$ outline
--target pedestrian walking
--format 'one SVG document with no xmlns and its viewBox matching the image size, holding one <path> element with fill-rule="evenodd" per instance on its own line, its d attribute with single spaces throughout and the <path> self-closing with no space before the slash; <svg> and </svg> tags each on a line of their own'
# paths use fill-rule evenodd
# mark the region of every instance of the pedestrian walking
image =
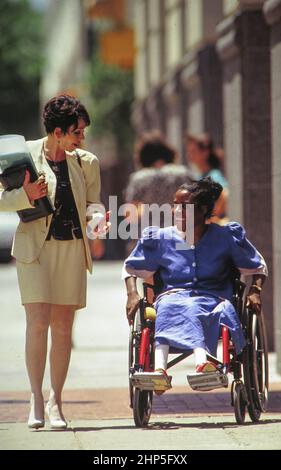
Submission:
<svg viewBox="0 0 281 470">
<path fill-rule="evenodd" d="M 20 222 L 16 232 L 12 253 L 16 260 L 17 273 L 22 302 L 26 315 L 26 364 L 31 387 L 30 413 L 27 424 L 31 428 L 42 428 L 45 423 L 45 411 L 49 419 L 52 428 L 62 429 L 68 426 L 62 410 L 62 392 L 68 370 L 71 352 L 73 322 L 75 311 L 86 306 L 86 270 L 92 271 L 92 264 L 86 232 L 86 216 L 87 204 L 99 203 L 100 185 L 100 177 L 99 162 L 96 156 L 80 148 L 84 138 L 85 129 L 90 123 L 88 112 L 82 103 L 74 97 L 62 94 L 49 100 L 44 107 L 43 120 L 47 135 L 41 139 L 27 142 L 32 157 L 37 170 L 46 175 L 32 184 L 27 171 L 22 188 L 6 192 L 0 186 L 0 210 L 14 211 L 32 207 L 35 200 L 48 195 L 55 208 L 54 214 L 25 223 Z M 46 361 L 48 332 L 49 328 L 51 332 L 50 367 L 51 388 L 47 405 L 44 411 L 44 398 L 42 392 L 42 386 Z M 105 223 L 103 232 L 107 231 L 109 224 Z"/>
</svg>

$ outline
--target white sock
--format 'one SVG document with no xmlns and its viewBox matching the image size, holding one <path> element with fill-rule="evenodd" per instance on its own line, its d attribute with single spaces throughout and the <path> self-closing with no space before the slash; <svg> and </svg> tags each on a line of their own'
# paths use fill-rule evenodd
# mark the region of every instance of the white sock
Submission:
<svg viewBox="0 0 281 470">
<path fill-rule="evenodd" d="M 160 344 L 155 346 L 155 370 L 159 368 L 166 370 L 167 369 L 167 365 L 169 349 L 169 345 L 164 344 Z"/>
<path fill-rule="evenodd" d="M 194 354 L 195 364 L 196 366 L 201 364 L 207 361 L 207 357 L 205 349 L 198 347 L 193 350 Z"/>
</svg>

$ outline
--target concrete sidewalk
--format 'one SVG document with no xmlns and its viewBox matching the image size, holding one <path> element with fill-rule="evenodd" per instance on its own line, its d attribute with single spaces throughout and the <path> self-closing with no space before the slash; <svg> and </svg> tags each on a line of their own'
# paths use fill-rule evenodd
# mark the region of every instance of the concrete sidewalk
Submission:
<svg viewBox="0 0 281 470">
<path fill-rule="evenodd" d="M 0 271 L 0 278 L 5 296 L 1 298 L 1 312 L 3 327 L 0 334 L 0 449 L 37 449 L 96 450 L 117 449 L 128 450 L 153 449 L 157 450 L 174 449 L 281 449 L 281 378 L 276 372 L 276 354 L 269 354 L 270 389 L 269 412 L 261 416 L 260 424 L 252 424 L 247 416 L 245 426 L 237 426 L 230 402 L 230 388 L 208 392 L 195 393 L 187 385 L 186 375 L 194 370 L 193 358 L 189 358 L 172 368 L 173 389 L 159 397 L 154 397 L 152 415 L 147 429 L 136 429 L 132 411 L 129 407 L 128 388 L 128 326 L 124 316 L 125 296 L 120 279 L 121 263 L 95 265 L 96 279 L 89 277 L 89 296 L 87 308 L 77 314 L 74 332 L 74 348 L 64 394 L 64 411 L 70 427 L 64 431 L 52 431 L 47 424 L 44 429 L 36 431 L 28 429 L 26 423 L 29 410 L 29 385 L 24 362 L 24 341 L 25 321 L 16 286 L 16 275 L 13 265 Z M 49 367 L 47 363 L 44 385 L 46 399 L 49 386 Z"/>
<path fill-rule="evenodd" d="M 0 450 L 33 449 L 52 450 L 56 449 L 75 450 L 185 450 L 224 449 L 233 450 L 256 449 L 281 449 L 281 382 L 275 380 L 270 384 L 269 405 L 268 412 L 262 415 L 259 424 L 252 424 L 247 415 L 245 425 L 239 427 L 236 423 L 233 410 L 230 404 L 230 388 L 201 393 L 190 390 L 187 384 L 181 385 L 187 373 L 179 365 L 179 370 L 173 369 L 173 388 L 163 395 L 154 397 L 152 414 L 149 425 L 146 429 L 137 429 L 134 424 L 132 411 L 129 406 L 128 389 L 123 387 L 127 380 L 125 376 L 119 379 L 123 386 L 118 388 L 112 386 L 119 381 L 105 369 L 97 382 L 102 383 L 102 387 L 93 388 L 96 376 L 94 363 L 90 374 L 85 373 L 90 370 L 90 360 L 87 369 L 84 357 L 82 375 L 76 375 L 74 366 L 69 377 L 63 397 L 65 415 L 69 423 L 68 429 L 64 431 L 54 431 L 50 429 L 47 422 L 44 429 L 36 431 L 28 429 L 26 423 L 29 410 L 30 391 L 15 390 L 9 391 L 9 376 L 0 393 Z M 77 351 L 73 354 L 78 365 L 81 351 Z M 48 395 L 46 388 L 44 395 L 46 400 Z M 97 368 L 102 371 L 102 363 Z"/>
<path fill-rule="evenodd" d="M 119 419 L 86 421 L 78 420 L 71 424 L 66 431 L 51 431 L 47 428 L 39 431 L 29 431 L 24 423 L 12 424 L 1 424 L 0 428 L 1 438 L 1 449 L 26 450 L 170 450 L 267 450 L 280 449 L 280 429 L 281 415 L 270 414 L 258 425 L 251 425 L 237 426 L 229 416 L 218 416 L 208 415 L 203 417 L 193 416 L 188 419 L 184 417 L 159 417 L 147 428 L 143 429 L 135 428 L 131 419 Z"/>
<path fill-rule="evenodd" d="M 84 389 L 66 390 L 63 395 L 64 411 L 66 416 L 72 420 L 121 419 L 126 418 L 131 419 L 133 416 L 132 410 L 129 406 L 129 394 L 127 389 L 121 388 L 114 388 L 110 389 Z M 154 395 L 153 402 L 152 422 L 156 416 L 183 416 L 190 417 L 196 415 L 204 416 L 210 414 L 229 415 L 233 417 L 233 422 L 235 422 L 233 409 L 230 403 L 230 388 L 226 389 L 218 389 L 214 391 L 206 392 L 196 392 L 191 390 L 187 387 L 174 387 L 170 390 L 161 396 Z M 0 392 L 0 423 L 25 423 L 27 418 L 29 407 L 29 392 Z M 269 396 L 268 413 L 281 413 L 281 384 L 275 384 L 271 386 Z M 47 397 L 47 391 L 44 396 Z M 266 414 L 263 415 L 266 419 Z"/>
<path fill-rule="evenodd" d="M 259 424 L 252 424 L 248 416 L 243 427 L 236 424 L 233 410 L 230 404 L 230 390 L 200 393 L 187 390 L 187 387 L 176 387 L 160 397 L 154 396 L 152 415 L 148 427 L 143 429 L 136 428 L 132 416 L 132 411 L 128 405 L 128 391 L 124 389 L 100 389 L 66 390 L 64 394 L 64 409 L 66 417 L 70 417 L 68 430 L 62 431 L 52 431 L 46 422 L 45 428 L 37 431 L 29 430 L 26 424 L 29 402 L 29 392 L 0 392 L 0 449 L 38 449 L 51 450 L 55 449 L 78 450 L 137 450 L 146 449 L 155 450 L 176 449 L 180 450 L 227 449 L 231 450 L 260 449 L 281 449 L 281 384 L 274 384 L 271 388 L 268 412 L 262 415 Z"/>
</svg>

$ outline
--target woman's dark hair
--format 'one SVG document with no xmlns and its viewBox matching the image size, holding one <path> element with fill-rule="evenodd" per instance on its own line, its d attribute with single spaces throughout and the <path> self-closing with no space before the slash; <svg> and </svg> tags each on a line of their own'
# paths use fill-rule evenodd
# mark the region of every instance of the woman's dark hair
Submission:
<svg viewBox="0 0 281 470">
<path fill-rule="evenodd" d="M 208 163 L 211 169 L 219 169 L 221 166 L 221 162 L 216 152 L 215 146 L 213 141 L 209 134 L 206 133 L 197 135 L 191 134 L 187 134 L 187 141 L 194 142 L 196 143 L 200 150 L 208 150 Z"/>
<path fill-rule="evenodd" d="M 43 120 L 46 131 L 49 134 L 53 133 L 56 127 L 61 128 L 64 134 L 66 133 L 70 126 L 74 125 L 76 129 L 78 125 L 78 120 L 83 119 L 87 126 L 90 124 L 90 118 L 88 113 L 86 109 L 82 103 L 76 98 L 72 96 L 66 94 L 62 94 L 52 98 L 45 104 L 43 112 Z"/>
<path fill-rule="evenodd" d="M 216 182 L 210 177 L 206 177 L 199 181 L 191 184 L 185 184 L 181 185 L 178 191 L 181 190 L 186 191 L 193 194 L 193 202 L 197 203 L 201 206 L 207 206 L 207 211 L 205 215 L 206 220 L 212 216 L 212 212 L 214 208 L 215 203 L 220 196 L 221 192 L 222 192 L 223 188 L 220 184 Z"/>
<path fill-rule="evenodd" d="M 136 146 L 135 158 L 137 163 L 139 163 L 143 167 L 151 167 L 155 162 L 159 160 L 163 160 L 165 164 L 172 163 L 175 161 L 177 154 L 176 150 L 171 146 L 167 143 L 164 137 L 161 132 L 157 130 L 154 130 L 149 132 L 145 132 L 141 137 L 139 141 Z"/>
</svg>

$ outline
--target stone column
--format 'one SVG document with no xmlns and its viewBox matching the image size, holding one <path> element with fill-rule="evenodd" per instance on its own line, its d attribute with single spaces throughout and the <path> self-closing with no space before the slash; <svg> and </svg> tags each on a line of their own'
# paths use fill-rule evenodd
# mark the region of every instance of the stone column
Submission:
<svg viewBox="0 0 281 470">
<path fill-rule="evenodd" d="M 215 45 L 211 44 L 208 44 L 198 52 L 199 72 L 201 82 L 202 94 L 204 105 L 204 130 L 211 135 L 216 145 L 223 146 L 223 138 L 222 95 L 222 70 L 221 63 L 218 56 Z"/>
<path fill-rule="evenodd" d="M 271 108 L 272 130 L 272 195 L 273 239 L 273 300 L 274 320 L 275 342 L 275 349 L 277 353 L 277 370 L 281 374 L 281 298 L 280 294 L 281 274 L 281 78 L 281 0 L 267 0 L 264 5 L 264 14 L 267 22 L 270 26 L 271 71 Z"/>
<path fill-rule="evenodd" d="M 149 117 L 150 124 L 151 128 L 158 129 L 162 131 L 165 135 L 166 130 L 165 111 L 165 106 L 163 102 L 162 87 L 158 86 L 153 88 L 150 93 L 147 99 L 147 110 Z"/>
<path fill-rule="evenodd" d="M 143 132 L 150 128 L 150 121 L 149 114 L 147 108 L 147 104 L 146 100 L 142 99 L 144 100 L 139 99 L 134 101 L 132 111 L 132 115 L 131 119 L 137 136 L 141 135 Z"/>
<path fill-rule="evenodd" d="M 180 146 L 182 138 L 181 122 L 180 103 L 178 91 L 177 80 L 177 75 L 175 74 L 174 76 L 170 76 L 167 82 L 163 88 L 163 99 L 165 104 L 166 130 L 166 135 L 168 140 L 177 150 L 178 152 L 182 151 Z"/>
<path fill-rule="evenodd" d="M 187 114 L 186 119 L 187 128 L 192 133 L 209 132 L 217 145 L 223 145 L 222 106 L 222 75 L 221 64 L 214 45 L 208 43 L 197 52 L 191 52 L 186 55 L 181 73 L 181 83 L 187 94 L 188 107 L 186 109 Z"/>
<path fill-rule="evenodd" d="M 273 295 L 272 248 L 271 170 L 271 129 L 270 106 L 270 67 L 269 30 L 260 7 L 253 8 L 253 1 L 250 9 L 244 4 L 242 9 L 232 16 L 223 21 L 218 27 L 219 38 L 217 42 L 217 48 L 223 63 L 223 94 L 224 140 L 226 155 L 226 171 L 230 186 L 230 194 L 229 207 L 230 218 L 241 222 L 246 228 L 249 238 L 263 254 L 267 262 L 269 270 L 269 276 L 263 294 L 263 302 L 267 323 L 268 336 L 270 349 L 273 349 L 273 308 L 272 299 Z"/>
<path fill-rule="evenodd" d="M 200 78 L 198 57 L 196 53 L 190 52 L 184 57 L 184 64 L 180 75 L 182 87 L 186 90 L 187 96 L 187 104 L 185 120 L 187 125 L 187 130 L 191 133 L 199 133 L 204 132 L 204 106 L 202 94 L 202 88 Z"/>
</svg>

